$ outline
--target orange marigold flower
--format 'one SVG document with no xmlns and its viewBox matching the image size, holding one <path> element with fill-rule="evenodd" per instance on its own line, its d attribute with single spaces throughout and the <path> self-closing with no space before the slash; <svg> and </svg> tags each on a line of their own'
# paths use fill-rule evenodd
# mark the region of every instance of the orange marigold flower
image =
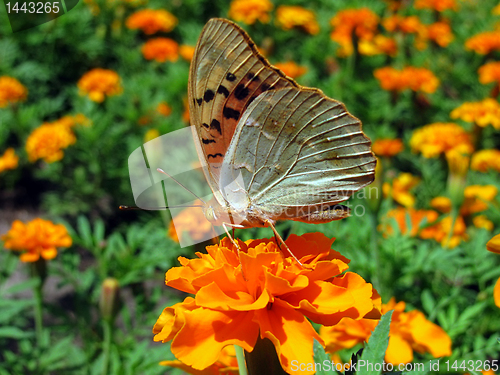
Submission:
<svg viewBox="0 0 500 375">
<path fill-rule="evenodd" d="M 156 111 L 160 114 L 166 117 L 167 116 L 169 116 L 172 112 L 172 110 L 168 103 L 164 102 L 160 102 L 156 108 Z"/>
<path fill-rule="evenodd" d="M 64 155 L 63 149 L 68 147 L 76 142 L 76 138 L 71 128 L 66 121 L 59 121 L 59 120 L 52 123 L 44 123 L 33 131 L 28 138 L 25 146 L 29 161 L 33 162 L 39 159 L 44 159 L 45 162 L 50 163 L 61 160 Z"/>
<path fill-rule="evenodd" d="M 169 12 L 163 9 L 156 10 L 152 9 L 144 9 L 136 12 L 129 17 L 126 22 L 126 26 L 130 29 L 141 29 L 146 34 L 150 35 L 160 31 L 165 32 L 171 32 L 177 24 L 178 21 L 176 17 Z"/>
<path fill-rule="evenodd" d="M 474 213 L 480 212 L 488 209 L 489 203 L 493 201 L 498 193 L 498 188 L 492 185 L 473 185 L 465 187 L 464 194 L 465 199 L 460 209 L 460 214 L 464 216 L 470 215 Z"/>
<path fill-rule="evenodd" d="M 4 242 L 4 248 L 16 251 L 26 251 L 20 256 L 20 260 L 24 262 L 35 262 L 41 257 L 47 260 L 55 258 L 57 254 L 57 247 L 68 247 L 72 245 L 72 240 L 63 224 L 54 224 L 50 221 L 37 218 L 25 224 L 18 220 L 14 221 L 11 228 L 2 238 Z"/>
<path fill-rule="evenodd" d="M 450 115 L 453 119 L 459 118 L 467 122 L 473 122 L 479 126 L 484 127 L 491 124 L 496 130 L 500 129 L 500 104 L 495 99 L 487 98 L 479 102 L 467 102 L 452 111 Z"/>
<path fill-rule="evenodd" d="M 286 6 L 282 5 L 277 8 L 276 17 L 277 24 L 281 26 L 284 30 L 288 30 L 294 28 L 300 28 L 310 34 L 314 35 L 319 32 L 319 26 L 317 22 L 315 14 L 311 11 L 302 7 L 298 6 Z"/>
<path fill-rule="evenodd" d="M 383 183 L 383 192 L 386 197 L 390 195 L 394 200 L 400 204 L 405 207 L 413 207 L 415 204 L 415 197 L 409 191 L 414 188 L 420 182 L 419 178 L 414 176 L 409 173 L 402 173 L 392 181 L 392 186 L 388 183 Z"/>
<path fill-rule="evenodd" d="M 160 362 L 160 365 L 168 366 L 180 369 L 187 373 L 195 375 L 217 375 L 221 374 L 228 375 L 238 375 L 239 373 L 237 360 L 235 351 L 234 346 L 230 345 L 223 348 L 221 352 L 217 361 L 212 365 L 206 369 L 202 371 L 197 370 L 192 367 L 185 364 L 180 361 L 176 360 L 164 361 Z"/>
<path fill-rule="evenodd" d="M 205 217 L 200 207 L 188 207 L 175 216 L 174 220 L 171 221 L 169 226 L 168 233 L 169 237 L 176 242 L 179 242 L 179 235 L 188 234 L 195 244 L 207 239 L 207 237 L 211 238 L 217 235 L 210 235 L 213 231 L 212 225 Z M 195 201 L 194 206 L 202 206 L 202 201 Z"/>
<path fill-rule="evenodd" d="M 470 136 L 463 128 L 454 123 L 432 123 L 414 131 L 410 141 L 410 145 L 413 151 L 417 152 L 421 152 L 424 157 L 429 158 L 433 158 L 463 144 L 468 149 L 469 153 L 472 153 L 473 149 Z"/>
<path fill-rule="evenodd" d="M 489 241 L 488 242 L 486 245 L 487 250 L 495 253 L 499 253 L 500 255 L 500 234 L 497 234 Z"/>
<path fill-rule="evenodd" d="M 451 199 L 447 197 L 441 196 L 432 199 L 430 203 L 430 206 L 435 209 L 443 213 L 447 213 L 451 212 L 452 204 Z"/>
<path fill-rule="evenodd" d="M 397 303 L 393 297 L 388 303 L 382 305 L 382 313 L 394 310 L 390 326 L 389 341 L 385 356 L 385 362 L 393 364 L 410 363 L 413 359 L 413 350 L 422 353 L 431 353 L 435 358 L 451 355 L 451 339 L 443 329 L 426 319 L 423 313 L 417 310 L 405 312 L 405 303 L 401 301 Z M 346 348 L 350 348 L 358 344 L 368 341 L 378 322 L 366 319 L 354 320 L 344 317 L 339 324 L 331 327 L 321 327 L 320 336 L 324 339 L 327 352 L 334 352 Z"/>
<path fill-rule="evenodd" d="M 393 219 L 395 219 L 399 230 L 402 234 L 407 234 L 412 237 L 415 237 L 419 232 L 424 232 L 427 228 L 421 229 L 424 225 L 435 222 L 439 216 L 437 212 L 432 210 L 416 210 L 412 208 L 398 207 L 389 211 L 384 219 L 384 223 L 378 228 L 381 230 L 387 235 L 392 235 L 394 232 L 393 223 Z M 411 228 L 406 227 L 409 220 Z"/>
<path fill-rule="evenodd" d="M 472 155 L 471 166 L 471 170 L 476 170 L 482 172 L 486 172 L 489 170 L 494 170 L 500 173 L 500 150 L 493 149 L 484 150 L 478 151 Z"/>
<path fill-rule="evenodd" d="M 378 156 L 392 157 L 398 154 L 403 151 L 404 147 L 403 143 L 401 139 L 379 139 L 374 142 L 372 146 L 373 152 Z"/>
<path fill-rule="evenodd" d="M 449 45 L 454 38 L 451 29 L 450 25 L 446 22 L 436 22 L 432 24 L 427 27 L 427 38 L 433 41 L 441 47 L 445 47 Z"/>
<path fill-rule="evenodd" d="M 20 101 L 25 101 L 27 97 L 27 90 L 17 79 L 7 76 L 0 76 L 0 108 L 5 108 L 9 103 L 11 104 L 16 103 Z"/>
<path fill-rule="evenodd" d="M 300 363 L 313 363 L 313 338 L 322 341 L 307 318 L 324 325 L 335 325 L 345 316 L 355 319 L 366 317 L 377 319 L 381 316 L 378 309 L 380 298 L 372 286 L 355 273 L 343 273 L 347 268 L 348 259 L 331 249 L 334 239 L 329 239 L 320 233 L 311 233 L 300 236 L 292 235 L 285 242 L 304 266 L 299 265 L 293 258 L 284 256 L 272 240 L 249 240 L 244 243 L 239 241 L 241 249 L 239 254 L 228 238 L 224 238 L 219 245 L 207 246 L 208 254 L 196 253 L 198 259 L 190 260 L 180 256 L 181 267 L 175 267 L 166 272 L 166 284 L 185 292 L 196 294 L 196 298 L 187 297 L 184 301 L 164 310 L 153 329 L 155 340 L 164 342 L 172 340 L 171 351 L 181 361 L 199 371 L 215 363 L 224 346 L 236 344 L 248 351 L 252 351 L 259 337 L 270 339 L 275 346 L 281 364 L 286 371 L 290 373 L 292 360 L 296 360 Z"/>
<path fill-rule="evenodd" d="M 489 32 L 484 32 L 476 35 L 466 40 L 465 45 L 467 49 L 475 51 L 476 53 L 485 55 L 495 50 L 500 50 L 500 31 L 493 31 Z"/>
<path fill-rule="evenodd" d="M 95 68 L 83 75 L 78 82 L 77 85 L 80 91 L 80 95 L 88 95 L 90 99 L 96 102 L 104 102 L 105 96 L 109 96 L 121 94 L 123 90 L 120 83 L 120 76 L 115 72 L 107 69 Z"/>
<path fill-rule="evenodd" d="M 141 50 L 143 55 L 145 59 L 150 60 L 154 59 L 158 62 L 162 62 L 169 61 L 173 62 L 177 61 L 179 54 L 179 47 L 177 43 L 173 40 L 169 38 L 160 37 L 158 38 L 150 39 L 142 46 Z"/>
<path fill-rule="evenodd" d="M 489 62 L 480 67 L 478 71 L 479 75 L 479 79 L 480 83 L 485 84 L 487 84 L 493 82 L 500 84 L 500 62 Z M 500 38 L 500 33 L 499 36 Z"/>
<path fill-rule="evenodd" d="M 439 12 L 441 12 L 448 9 L 456 10 L 457 6 L 455 0 L 416 0 L 414 4 L 415 8 L 418 9 L 430 9 L 435 10 Z"/>
<path fill-rule="evenodd" d="M 352 39 L 354 34 L 360 40 L 372 40 L 377 32 L 379 18 L 373 11 L 368 8 L 361 8 L 359 9 L 348 9 L 340 11 L 330 20 L 330 23 L 333 28 L 331 35 L 331 39 L 341 45 L 341 47 L 338 53 L 341 56 L 350 56 L 353 52 L 353 48 Z"/>
<path fill-rule="evenodd" d="M 8 170 L 17 168 L 18 164 L 19 157 L 15 154 L 15 150 L 12 148 L 8 148 L 0 158 L 0 173 L 6 170 Z"/>
<path fill-rule="evenodd" d="M 466 233 L 466 226 L 462 217 L 458 216 L 455 220 L 453 227 L 453 231 L 450 237 L 450 233 L 452 226 L 453 218 L 450 216 L 446 216 L 434 225 L 425 228 L 421 231 L 419 236 L 424 239 L 433 239 L 438 242 L 444 247 L 453 248 L 459 245 L 461 241 L 465 241 L 469 239 Z"/>
<path fill-rule="evenodd" d="M 275 67 L 283 71 L 287 76 L 295 79 L 301 76 L 307 72 L 307 68 L 306 67 L 297 65 L 295 62 L 291 61 L 286 61 L 288 62 L 283 62 L 274 64 Z"/>
<path fill-rule="evenodd" d="M 485 229 L 489 231 L 493 230 L 494 226 L 493 222 L 488 219 L 485 215 L 478 215 L 473 218 L 473 223 L 475 227 Z"/>
<path fill-rule="evenodd" d="M 258 20 L 263 23 L 266 23 L 270 21 L 269 13 L 274 7 L 272 3 L 268 0 L 233 0 L 230 5 L 229 13 L 229 17 L 235 20 L 235 21 L 242 22 L 248 25 L 254 24 Z"/>
<path fill-rule="evenodd" d="M 384 67 L 375 70 L 374 75 L 380 82 L 382 89 L 390 91 L 402 91 L 406 89 L 410 89 L 417 92 L 420 91 L 427 93 L 434 93 L 439 85 L 439 79 L 429 70 L 424 68 L 410 67 L 406 67 L 401 72 L 391 67 Z"/>
<path fill-rule="evenodd" d="M 360 54 L 370 56 L 384 54 L 395 57 L 397 53 L 397 44 L 395 39 L 389 38 L 381 34 L 377 34 L 371 40 L 363 39 L 359 40 L 358 49 Z"/>
<path fill-rule="evenodd" d="M 191 61 L 193 57 L 195 49 L 195 47 L 194 46 L 186 45 L 180 45 L 179 48 L 179 55 L 184 59 L 188 61 Z"/>
<path fill-rule="evenodd" d="M 400 31 L 404 33 L 420 33 L 424 31 L 425 27 L 417 16 L 411 16 L 405 17 L 398 15 L 392 15 L 382 20 L 382 24 L 387 31 L 392 32 Z"/>
</svg>

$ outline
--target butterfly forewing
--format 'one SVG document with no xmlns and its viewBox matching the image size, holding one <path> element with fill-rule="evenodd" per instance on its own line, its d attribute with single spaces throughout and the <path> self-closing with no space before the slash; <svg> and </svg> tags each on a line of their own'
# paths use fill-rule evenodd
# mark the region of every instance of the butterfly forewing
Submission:
<svg viewBox="0 0 500 375">
<path fill-rule="evenodd" d="M 258 51 L 246 33 L 237 25 L 229 21 L 221 19 L 212 19 L 207 23 L 199 39 L 191 65 L 189 83 L 189 96 L 190 116 L 197 133 L 195 139 L 201 157 L 209 163 L 209 168 L 207 178 L 213 191 L 218 190 L 219 169 L 230 143 L 239 120 L 250 103 L 264 92 L 287 87 L 297 87 L 296 83 L 278 70 L 272 67 Z"/>
<path fill-rule="evenodd" d="M 314 89 L 289 87 L 281 90 L 267 92 L 258 97 L 248 108 L 240 120 L 223 164 L 221 172 L 221 186 L 227 185 L 239 176 L 243 179 L 241 190 L 245 191 L 252 205 L 274 220 L 299 217 L 297 211 L 289 208 L 309 208 L 309 213 L 346 200 L 353 193 L 373 181 L 376 161 L 370 149 L 371 141 L 362 133 L 360 121 L 348 113 L 343 104 L 326 97 L 321 91 Z"/>
</svg>

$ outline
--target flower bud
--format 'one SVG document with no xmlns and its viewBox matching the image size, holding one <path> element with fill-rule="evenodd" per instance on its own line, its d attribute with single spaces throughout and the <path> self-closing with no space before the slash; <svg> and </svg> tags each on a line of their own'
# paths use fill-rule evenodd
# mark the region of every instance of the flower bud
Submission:
<svg viewBox="0 0 500 375">
<path fill-rule="evenodd" d="M 106 278 L 103 282 L 101 288 L 101 293 L 99 301 L 99 306 L 102 318 L 106 320 L 111 321 L 115 318 L 118 311 L 119 305 L 119 284 L 117 279 L 111 278 Z"/>
</svg>

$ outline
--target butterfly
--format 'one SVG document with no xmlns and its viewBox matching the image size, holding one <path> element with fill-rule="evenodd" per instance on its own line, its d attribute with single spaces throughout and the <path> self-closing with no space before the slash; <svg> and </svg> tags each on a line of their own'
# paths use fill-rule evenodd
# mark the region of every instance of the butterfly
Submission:
<svg viewBox="0 0 500 375">
<path fill-rule="evenodd" d="M 292 220 L 309 223 L 323 223 L 349 216 L 348 210 L 338 204 L 373 181 L 376 162 L 369 139 L 362 131 L 360 121 L 349 113 L 341 102 L 328 98 L 318 89 L 301 86 L 267 61 L 244 30 L 231 21 L 215 18 L 206 24 L 197 43 L 190 68 L 188 88 L 189 109 L 196 149 L 200 160 L 205 164 L 204 175 L 215 197 L 204 208 L 205 217 L 213 223 L 228 228 L 261 227 L 270 226 L 277 235 L 274 225 L 277 220 Z"/>
</svg>

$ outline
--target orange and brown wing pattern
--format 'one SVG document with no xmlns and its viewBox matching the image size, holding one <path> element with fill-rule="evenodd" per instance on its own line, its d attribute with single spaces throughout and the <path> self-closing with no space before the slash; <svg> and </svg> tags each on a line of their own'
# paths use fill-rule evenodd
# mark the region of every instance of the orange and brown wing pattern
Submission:
<svg viewBox="0 0 500 375">
<path fill-rule="evenodd" d="M 234 133 L 239 120 L 250 103 L 264 92 L 287 87 L 299 87 L 296 83 L 270 64 L 257 50 L 256 46 L 245 31 L 231 21 L 220 19 L 211 19 L 204 28 L 199 39 L 191 64 L 189 82 L 189 101 L 191 121 L 197 132 L 196 142 L 200 158 L 204 158 L 208 162 L 210 175 L 207 179 L 213 191 L 218 188 L 219 170 Z"/>
</svg>

